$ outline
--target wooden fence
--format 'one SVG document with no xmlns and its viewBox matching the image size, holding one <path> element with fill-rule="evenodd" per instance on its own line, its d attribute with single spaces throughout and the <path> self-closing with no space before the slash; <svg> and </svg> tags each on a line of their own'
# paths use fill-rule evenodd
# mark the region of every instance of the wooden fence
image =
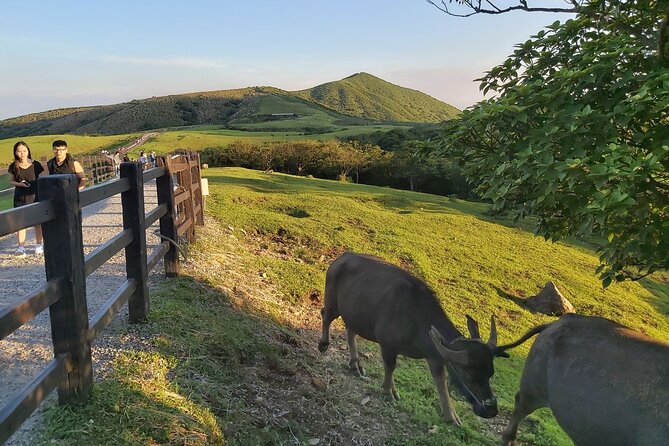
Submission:
<svg viewBox="0 0 669 446">
<path fill-rule="evenodd" d="M 116 176 L 116 172 L 113 158 L 109 156 L 99 155 L 93 156 L 89 155 L 78 157 L 74 157 L 82 164 L 86 177 L 86 187 L 91 186 L 108 180 Z"/>
<path fill-rule="evenodd" d="M 78 179 L 73 175 L 52 175 L 38 179 L 39 202 L 0 213 L 0 237 L 41 223 L 44 235 L 44 253 L 47 283 L 24 296 L 13 306 L 0 310 L 0 342 L 47 308 L 50 314 L 54 359 L 8 404 L 0 410 L 0 444 L 4 443 L 32 413 L 53 389 L 57 387 L 59 404 L 81 402 L 88 398 L 93 384 L 91 343 L 108 324 L 123 305 L 128 302 L 130 323 L 147 320 L 149 312 L 148 274 L 163 257 L 166 276 L 171 277 L 179 274 L 178 242 L 195 240 L 195 224 L 203 225 L 203 207 L 200 183 L 199 154 L 180 154 L 158 158 L 158 167 L 143 171 L 139 162 L 121 163 L 120 178 L 78 192 Z M 123 212 L 123 230 L 85 256 L 83 249 L 81 208 L 120 193 Z M 126 251 L 126 280 L 114 293 L 89 321 L 86 293 L 86 278 L 122 249 Z M 146 244 L 146 229 L 158 220 L 160 224 L 161 242 L 149 255 Z M 145 213 L 144 183 L 156 179 L 158 205 Z"/>
</svg>

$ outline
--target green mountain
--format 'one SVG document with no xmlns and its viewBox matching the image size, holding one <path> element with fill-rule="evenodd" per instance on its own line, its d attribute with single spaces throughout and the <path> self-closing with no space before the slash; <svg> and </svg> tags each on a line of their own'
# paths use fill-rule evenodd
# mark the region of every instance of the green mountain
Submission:
<svg viewBox="0 0 669 446">
<path fill-rule="evenodd" d="M 353 116 L 361 116 L 380 121 L 411 122 L 438 122 L 452 118 L 458 115 L 461 111 L 451 105 L 438 100 L 428 95 L 418 91 L 398 86 L 366 73 L 359 73 L 341 80 L 327 83 L 305 90 L 295 92 L 296 95 L 343 114 Z"/>
<path fill-rule="evenodd" d="M 415 123 L 438 122 L 452 118 L 459 113 L 458 109 L 418 91 L 398 86 L 366 73 L 359 73 L 341 80 L 320 85 L 310 89 L 291 92 L 272 87 L 255 87 L 155 97 L 110 105 L 58 109 L 16 117 L 0 121 L 0 138 L 50 134 L 97 134 L 106 135 L 138 132 L 155 129 L 197 125 L 219 125 L 260 129 L 270 121 L 284 121 L 287 128 L 317 129 L 333 125 L 353 125 L 374 122 L 408 122 Z"/>
</svg>

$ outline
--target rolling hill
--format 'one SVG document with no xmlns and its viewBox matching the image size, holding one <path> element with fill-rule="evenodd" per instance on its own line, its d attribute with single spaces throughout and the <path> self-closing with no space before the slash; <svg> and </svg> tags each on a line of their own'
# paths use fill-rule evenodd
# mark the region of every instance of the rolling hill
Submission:
<svg viewBox="0 0 669 446">
<path fill-rule="evenodd" d="M 262 128 L 264 122 L 285 118 L 287 122 L 303 119 L 303 123 L 293 122 L 289 127 L 322 127 L 334 124 L 353 125 L 374 122 L 438 122 L 452 118 L 459 113 L 458 109 L 418 91 L 398 86 L 366 73 L 359 73 L 341 80 L 327 83 L 309 89 L 292 92 L 272 87 L 253 87 L 156 97 L 109 105 L 58 109 L 16 117 L 0 121 L 0 138 L 34 135 L 55 134 L 95 134 L 106 135 L 139 132 L 154 129 L 199 125 L 223 125 L 232 127 L 241 126 Z"/>
<path fill-rule="evenodd" d="M 436 99 L 422 92 L 398 86 L 366 73 L 359 73 L 338 81 L 326 83 L 310 89 L 294 92 L 297 96 L 317 103 L 325 107 L 346 115 L 355 116 L 362 116 L 381 121 L 420 122 L 438 122 L 455 117 L 460 112 L 457 108 Z"/>
</svg>

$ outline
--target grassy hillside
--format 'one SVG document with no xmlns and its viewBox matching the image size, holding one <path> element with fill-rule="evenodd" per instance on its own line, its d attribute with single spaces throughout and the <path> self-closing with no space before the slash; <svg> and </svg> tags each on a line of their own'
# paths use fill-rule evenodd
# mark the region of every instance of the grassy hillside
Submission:
<svg viewBox="0 0 669 446">
<path fill-rule="evenodd" d="M 436 291 L 446 312 L 461 330 L 465 330 L 465 313 L 479 320 L 485 337 L 490 314 L 497 316 L 500 343 L 511 341 L 534 325 L 554 319 L 525 310 L 515 300 L 533 295 L 551 279 L 581 313 L 607 316 L 663 340 L 669 330 L 669 277 L 614 285 L 604 291 L 593 273 L 598 261 L 595 253 L 580 247 L 546 242 L 525 230 L 486 218 L 484 205 L 411 192 L 230 168 L 206 170 L 211 195 L 207 200 L 207 227 L 199 232 L 199 241 L 191 250 L 182 278 L 162 282 L 152 296 L 152 311 L 149 324 L 119 329 L 126 345 L 106 378 L 96 383 L 92 402 L 83 407 L 51 409 L 44 444 L 74 445 L 133 444 L 220 444 L 243 445 L 280 444 L 495 445 L 508 418 L 529 343 L 513 351 L 511 360 L 498 359 L 492 384 L 499 397 L 501 415 L 492 421 L 477 418 L 459 396 L 455 406 L 465 425 L 460 429 L 441 422 L 436 393 L 424 361 L 400 358 L 395 378 L 402 399 L 393 405 L 379 394 L 383 371 L 376 343 L 359 343 L 370 380 L 355 378 L 346 372 L 347 354 L 341 322 L 333 324 L 333 347 L 323 356 L 316 351 L 325 270 L 332 260 L 346 249 L 376 254 L 421 276 Z M 569 445 L 548 411 L 543 410 L 521 425 L 520 439 L 524 445 Z"/>
<path fill-rule="evenodd" d="M 274 129 L 307 131 L 324 128 L 336 130 L 338 126 L 367 124 L 371 121 L 406 122 L 438 122 L 455 116 L 458 112 L 455 108 L 417 91 L 397 86 L 367 74 L 358 74 L 337 82 L 322 85 L 309 90 L 290 92 L 271 87 L 255 87 L 155 97 L 118 104 L 53 110 L 0 121 L 0 139 L 19 136 L 69 133 L 108 135 L 141 132 L 148 130 L 197 125 L 221 125 L 252 130 Z M 300 118 L 289 117 L 284 119 L 271 115 L 277 113 L 296 113 Z"/>
<path fill-rule="evenodd" d="M 12 138 L 0 139 L 0 147 L 3 148 L 4 157 L 0 161 L 0 165 L 7 165 L 13 160 L 12 149 L 15 143 L 19 140 L 25 141 L 30 147 L 33 159 L 39 160 L 42 156 L 49 158 L 53 157 L 52 146 L 52 142 L 57 139 L 64 139 L 68 144 L 68 153 L 73 155 L 94 153 L 103 150 L 113 150 L 117 147 L 124 145 L 138 138 L 141 134 L 122 134 L 107 136 L 89 136 L 65 134 L 50 134 L 52 135 L 33 136 L 29 136 L 18 138 Z"/>
<path fill-rule="evenodd" d="M 394 125 L 370 125 L 366 126 L 359 126 L 343 127 L 329 131 L 312 134 L 296 131 L 277 130 L 273 131 L 252 131 L 234 130 L 213 126 L 200 127 L 162 132 L 157 136 L 152 138 L 131 153 L 135 156 L 141 150 L 154 150 L 158 153 L 167 153 L 178 148 L 187 148 L 191 150 L 198 151 L 208 147 L 223 147 L 234 141 L 263 142 L 269 142 L 293 140 L 325 140 L 337 137 L 349 137 L 381 131 L 387 131 L 400 126 Z"/>
<path fill-rule="evenodd" d="M 354 116 L 363 116 L 382 121 L 431 122 L 438 122 L 456 117 L 459 113 L 458 109 L 418 91 L 398 86 L 366 73 L 359 73 L 338 81 L 331 82 L 309 89 L 296 92 L 299 96 L 310 100 L 343 114 Z"/>
</svg>

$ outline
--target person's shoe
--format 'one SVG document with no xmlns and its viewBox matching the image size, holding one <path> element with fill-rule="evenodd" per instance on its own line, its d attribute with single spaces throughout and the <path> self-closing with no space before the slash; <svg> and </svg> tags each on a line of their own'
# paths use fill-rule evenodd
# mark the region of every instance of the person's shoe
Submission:
<svg viewBox="0 0 669 446">
<path fill-rule="evenodd" d="M 42 244 L 36 244 L 35 247 L 35 254 L 38 255 L 43 255 L 44 253 L 44 249 Z"/>
<path fill-rule="evenodd" d="M 24 246 L 19 246 L 15 252 L 14 254 L 17 256 L 23 257 L 27 255 L 26 254 Z"/>
</svg>

